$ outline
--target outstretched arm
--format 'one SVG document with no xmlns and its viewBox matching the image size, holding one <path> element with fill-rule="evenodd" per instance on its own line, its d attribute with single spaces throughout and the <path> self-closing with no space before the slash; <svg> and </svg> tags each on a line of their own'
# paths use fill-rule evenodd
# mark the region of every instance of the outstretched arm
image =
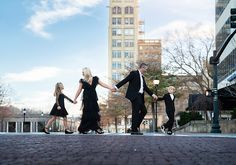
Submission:
<svg viewBox="0 0 236 165">
<path fill-rule="evenodd" d="M 103 82 L 99 79 L 98 82 L 98 84 L 105 88 L 112 90 L 113 90 L 113 87 Z"/>
<path fill-rule="evenodd" d="M 74 98 L 74 103 L 77 103 L 77 101 L 76 101 L 82 90 L 82 83 L 80 81 L 79 86 L 79 87 Z"/>
<path fill-rule="evenodd" d="M 64 95 L 65 98 L 72 103 L 74 103 L 74 101 L 68 97 L 69 96 Z"/>
</svg>

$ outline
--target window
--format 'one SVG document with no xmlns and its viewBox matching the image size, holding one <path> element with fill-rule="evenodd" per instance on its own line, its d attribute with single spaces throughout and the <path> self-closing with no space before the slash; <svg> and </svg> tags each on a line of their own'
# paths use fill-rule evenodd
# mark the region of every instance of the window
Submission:
<svg viewBox="0 0 236 165">
<path fill-rule="evenodd" d="M 112 19 L 112 24 L 115 25 L 121 25 L 121 18 L 115 17 L 113 18 Z"/>
<path fill-rule="evenodd" d="M 112 73 L 112 80 L 119 80 L 117 81 L 121 80 L 121 75 L 120 74 L 115 72 L 116 73 Z"/>
<path fill-rule="evenodd" d="M 124 35 L 129 36 L 135 35 L 134 34 L 134 29 L 124 29 Z"/>
<path fill-rule="evenodd" d="M 124 18 L 124 24 L 129 25 L 133 25 L 134 23 L 134 18 L 130 17 L 132 18 Z"/>
<path fill-rule="evenodd" d="M 126 47 L 134 47 L 134 41 L 132 40 L 125 40 L 124 45 Z"/>
<path fill-rule="evenodd" d="M 116 39 L 112 40 L 112 47 L 121 47 L 121 42 L 123 41 L 119 40 L 114 40 Z"/>
<path fill-rule="evenodd" d="M 122 34 L 122 30 L 118 28 L 112 28 L 112 36 L 121 36 Z"/>
<path fill-rule="evenodd" d="M 113 50 L 112 53 L 112 58 L 121 58 L 121 51 L 115 50 Z"/>
<path fill-rule="evenodd" d="M 121 69 L 121 62 L 112 62 L 112 69 Z"/>
<path fill-rule="evenodd" d="M 124 57 L 127 58 L 134 58 L 134 52 L 132 51 L 125 51 L 124 53 Z"/>
<path fill-rule="evenodd" d="M 116 6 L 112 8 L 112 14 L 121 14 L 121 7 L 117 6 Z"/>
<path fill-rule="evenodd" d="M 130 69 L 132 69 L 134 66 L 133 62 L 125 62 L 124 66 L 125 64 L 125 68 Z"/>
<path fill-rule="evenodd" d="M 125 14 L 133 14 L 134 10 L 133 12 L 133 7 L 129 6 L 125 7 Z"/>
</svg>

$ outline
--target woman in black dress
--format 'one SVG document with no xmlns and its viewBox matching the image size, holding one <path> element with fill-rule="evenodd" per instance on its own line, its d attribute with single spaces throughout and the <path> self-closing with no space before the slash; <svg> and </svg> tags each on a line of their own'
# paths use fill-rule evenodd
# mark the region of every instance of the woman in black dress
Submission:
<svg viewBox="0 0 236 165">
<path fill-rule="evenodd" d="M 67 117 L 68 113 L 65 107 L 64 100 L 65 99 L 66 99 L 72 103 L 74 103 L 73 100 L 72 100 L 62 93 L 62 91 L 64 88 L 63 84 L 60 82 L 58 82 L 55 87 L 54 95 L 56 98 L 56 102 L 53 107 L 50 113 L 52 116 L 48 121 L 43 131 L 47 134 L 50 134 L 48 129 L 50 125 L 51 125 L 53 121 L 55 121 L 57 117 L 63 117 L 63 121 L 65 132 L 65 134 L 72 134 L 73 132 L 68 130 L 67 123 Z"/>
<path fill-rule="evenodd" d="M 82 106 L 82 116 L 80 125 L 77 130 L 81 133 L 85 134 L 90 130 L 94 131 L 99 134 L 103 134 L 104 133 L 101 127 L 100 126 L 100 122 L 99 107 L 97 101 L 98 99 L 96 91 L 96 87 L 98 84 L 105 88 L 112 90 L 112 86 L 110 86 L 100 81 L 98 77 L 96 76 L 93 77 L 89 68 L 85 67 L 87 68 L 83 68 L 82 73 L 84 77 L 84 79 L 80 79 L 79 83 L 79 87 L 76 93 L 74 100 L 75 104 L 77 102 L 76 100 L 80 94 L 83 89 Z"/>
</svg>

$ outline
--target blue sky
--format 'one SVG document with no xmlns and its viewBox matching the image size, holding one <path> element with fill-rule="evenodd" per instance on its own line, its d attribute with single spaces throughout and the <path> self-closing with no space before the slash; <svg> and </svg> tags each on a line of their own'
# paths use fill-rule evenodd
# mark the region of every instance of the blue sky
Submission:
<svg viewBox="0 0 236 165">
<path fill-rule="evenodd" d="M 45 113 L 49 112 L 54 102 L 53 92 L 55 83 L 59 81 L 63 82 L 65 87 L 64 93 L 73 99 L 78 86 L 78 82 L 81 77 L 81 69 L 84 67 L 90 67 L 94 75 L 99 77 L 105 82 L 107 82 L 107 72 L 108 53 L 107 43 L 108 36 L 107 32 L 108 26 L 108 0 L 1 0 L 0 11 L 0 53 L 1 57 L 0 74 L 1 81 L 9 86 L 13 90 L 10 94 L 11 104 L 21 108 L 32 108 L 44 111 Z M 209 27 L 214 27 L 214 1 L 210 0 L 186 0 L 176 1 L 150 0 L 140 0 L 139 7 L 139 14 L 141 19 L 145 21 L 146 38 L 150 38 L 163 39 L 166 33 L 175 29 L 184 30 L 189 27 L 195 28 L 193 30 L 205 29 Z M 67 103 L 69 114 L 77 115 L 79 111 L 79 104 L 73 105 Z M 98 87 L 98 95 L 104 97 L 105 90 Z"/>
</svg>

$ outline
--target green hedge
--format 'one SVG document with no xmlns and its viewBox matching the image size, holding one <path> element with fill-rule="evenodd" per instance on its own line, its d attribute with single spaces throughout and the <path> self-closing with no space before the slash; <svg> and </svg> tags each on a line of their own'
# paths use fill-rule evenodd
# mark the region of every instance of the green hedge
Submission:
<svg viewBox="0 0 236 165">
<path fill-rule="evenodd" d="M 178 123 L 180 126 L 184 125 L 189 122 L 193 120 L 203 120 L 203 119 L 199 112 L 181 112 L 180 115 L 180 121 L 179 119 Z"/>
<path fill-rule="evenodd" d="M 235 109 L 234 107 L 233 112 L 231 112 L 231 119 L 236 119 L 236 107 Z"/>
</svg>

